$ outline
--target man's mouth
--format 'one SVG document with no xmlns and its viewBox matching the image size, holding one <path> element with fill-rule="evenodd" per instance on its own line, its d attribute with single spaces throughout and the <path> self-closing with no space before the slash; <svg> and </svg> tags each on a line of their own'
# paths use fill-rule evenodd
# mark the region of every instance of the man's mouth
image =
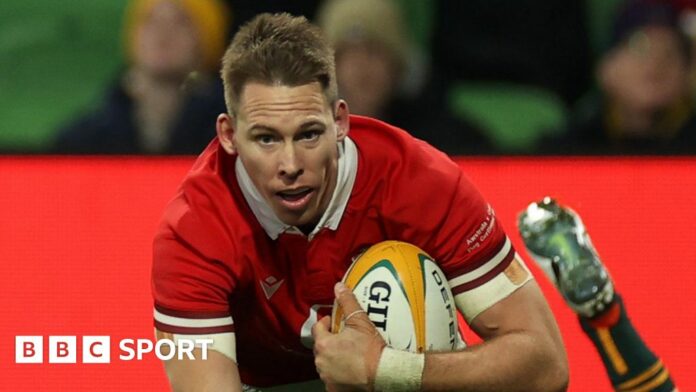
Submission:
<svg viewBox="0 0 696 392">
<path fill-rule="evenodd" d="M 297 210 L 305 208 L 309 201 L 313 192 L 313 188 L 303 187 L 302 188 L 292 189 L 276 192 L 276 195 L 279 199 L 282 205 L 287 208 L 293 210 Z"/>
</svg>

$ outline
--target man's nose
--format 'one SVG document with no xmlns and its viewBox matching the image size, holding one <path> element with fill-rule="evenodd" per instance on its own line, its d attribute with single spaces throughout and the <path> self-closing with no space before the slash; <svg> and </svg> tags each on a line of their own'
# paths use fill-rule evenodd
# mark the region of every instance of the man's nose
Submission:
<svg viewBox="0 0 696 392">
<path fill-rule="evenodd" d="M 297 153 L 297 152 L 291 142 L 282 149 L 279 165 L 279 175 L 286 178 L 291 179 L 295 179 L 301 175 L 304 171 Z"/>
</svg>

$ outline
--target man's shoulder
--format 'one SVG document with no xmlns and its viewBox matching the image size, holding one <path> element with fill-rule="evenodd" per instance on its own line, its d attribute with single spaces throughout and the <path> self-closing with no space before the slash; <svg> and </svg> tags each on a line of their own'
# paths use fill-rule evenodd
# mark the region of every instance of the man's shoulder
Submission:
<svg viewBox="0 0 696 392">
<path fill-rule="evenodd" d="M 379 157 L 387 159 L 395 159 L 401 161 L 407 158 L 418 161 L 443 161 L 452 162 L 445 153 L 437 149 L 426 142 L 413 136 L 406 130 L 382 121 L 368 117 L 351 115 L 349 136 L 356 144 L 360 152 L 364 155 L 368 155 L 371 160 Z"/>
<path fill-rule="evenodd" d="M 182 182 L 174 197 L 165 209 L 157 237 L 174 237 L 202 248 L 223 248 L 228 250 L 237 241 L 236 237 L 240 236 L 249 231 L 248 215 L 240 201 L 241 197 L 234 175 L 234 157 L 221 155 L 218 142 L 213 141 L 200 155 Z"/>
<path fill-rule="evenodd" d="M 412 144 L 418 141 L 404 130 L 390 124 L 374 118 L 356 115 L 350 115 L 350 130 L 349 135 L 356 143 L 359 147 L 366 148 L 375 147 L 376 149 L 383 148 L 398 148 L 399 146 Z"/>
<path fill-rule="evenodd" d="M 412 184 L 425 177 L 442 175 L 459 177 L 461 170 L 446 154 L 436 149 L 425 142 L 412 136 L 404 130 L 381 121 L 367 117 L 357 116 L 351 116 L 351 127 L 349 136 L 356 144 L 359 155 L 358 171 L 364 177 L 374 177 L 378 179 L 387 179 L 391 182 L 396 182 L 406 178 L 408 183 Z"/>
</svg>

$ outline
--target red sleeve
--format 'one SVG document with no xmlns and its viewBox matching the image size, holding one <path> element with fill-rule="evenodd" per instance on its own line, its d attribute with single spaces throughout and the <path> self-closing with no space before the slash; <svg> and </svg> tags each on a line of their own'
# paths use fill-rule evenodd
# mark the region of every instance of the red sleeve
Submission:
<svg viewBox="0 0 696 392">
<path fill-rule="evenodd" d="M 455 294 L 470 290 L 484 284 L 506 268 L 514 257 L 514 251 L 492 208 L 464 174 L 459 166 L 443 154 L 423 142 L 417 141 L 407 150 L 400 169 L 396 170 L 385 197 L 389 209 L 387 213 L 393 219 L 395 234 L 405 241 L 418 245 L 436 260 L 450 281 L 456 278 L 457 285 L 451 288 Z"/>
<path fill-rule="evenodd" d="M 152 289 L 155 305 L 155 325 L 159 330 L 172 333 L 193 334 L 203 334 L 227 332 L 233 332 L 234 328 L 230 313 L 228 298 L 234 289 L 235 281 L 230 271 L 223 262 L 209 256 L 210 252 L 200 242 L 205 240 L 206 235 L 183 234 L 166 222 L 154 241 L 152 275 Z"/>
</svg>

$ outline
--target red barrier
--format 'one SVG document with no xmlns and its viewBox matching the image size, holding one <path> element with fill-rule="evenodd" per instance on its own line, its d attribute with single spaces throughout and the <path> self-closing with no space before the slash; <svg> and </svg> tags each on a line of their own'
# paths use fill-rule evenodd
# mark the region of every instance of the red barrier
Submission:
<svg viewBox="0 0 696 392">
<path fill-rule="evenodd" d="M 5 208 L 0 219 L 0 303 L 4 312 L 0 326 L 0 370 L 3 385 L 10 390 L 21 389 L 34 391 L 65 390 L 168 390 L 165 377 L 159 361 L 150 355 L 143 360 L 120 361 L 118 342 L 124 339 L 152 339 L 152 313 L 149 283 L 151 238 L 163 208 L 192 162 L 190 158 L 159 159 L 137 158 L 24 158 L 0 157 L 0 204 Z M 635 325 L 669 368 L 681 390 L 696 390 L 696 378 L 691 373 L 691 361 L 696 355 L 696 345 L 690 340 L 691 330 L 696 324 L 693 278 L 696 267 L 696 251 L 692 244 L 696 236 L 696 159 L 610 159 L 492 158 L 460 160 L 464 169 L 492 203 L 518 249 L 524 254 L 514 226 L 515 215 L 531 201 L 549 193 L 574 207 L 582 215 L 602 258 L 610 269 Z M 15 364 L 15 339 L 19 335 L 40 335 L 47 346 L 49 335 L 77 336 L 77 349 L 82 350 L 82 336 L 111 336 L 111 364 L 81 364 L 82 352 L 77 353 L 77 364 Z M 600 360 L 559 296 L 532 265 L 561 325 L 571 365 L 571 391 L 610 391 Z"/>
</svg>

